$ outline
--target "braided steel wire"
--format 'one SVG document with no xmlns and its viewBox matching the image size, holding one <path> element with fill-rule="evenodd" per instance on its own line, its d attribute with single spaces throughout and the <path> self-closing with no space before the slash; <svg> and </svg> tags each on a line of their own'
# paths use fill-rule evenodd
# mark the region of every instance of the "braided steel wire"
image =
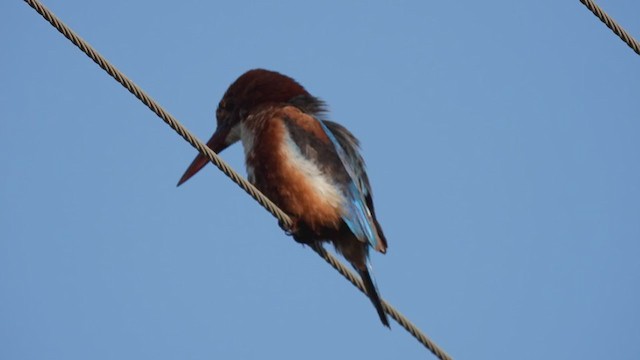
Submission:
<svg viewBox="0 0 640 360">
<path fill-rule="evenodd" d="M 97 64 L 143 103 L 191 145 L 204 155 L 217 167 L 234 182 L 244 190 L 276 218 L 285 227 L 291 227 L 292 223 L 290 217 L 279 208 L 255 187 L 236 172 L 221 158 L 193 135 L 181 124 L 132 81 L 110 63 L 92 47 L 68 27 L 47 8 L 37 0 L 23 0 Z M 385 311 L 429 350 L 441 360 L 451 360 L 450 356 L 425 335 L 422 331 L 383 299 Z M 328 252 L 320 244 L 315 244 L 310 247 L 348 280 L 364 293 L 366 292 L 360 278 L 351 271 L 334 256 Z"/>
<path fill-rule="evenodd" d="M 403 327 L 413 336 L 428 349 L 439 359 L 444 360 L 451 360 L 452 359 L 444 350 L 439 347 L 415 325 L 395 308 L 383 299 L 381 299 L 385 312 L 389 315 L 399 324 Z M 362 292 L 367 295 L 365 288 L 360 278 L 351 271 L 342 263 L 336 258 L 329 253 L 319 244 L 315 244 L 310 247 L 323 258 L 328 263 Z"/>
<path fill-rule="evenodd" d="M 593 1 L 591 0 L 579 0 L 583 4 L 595 15 L 609 28 L 619 37 L 632 49 L 640 56 L 640 43 L 629 34 L 612 18 Z"/>
</svg>

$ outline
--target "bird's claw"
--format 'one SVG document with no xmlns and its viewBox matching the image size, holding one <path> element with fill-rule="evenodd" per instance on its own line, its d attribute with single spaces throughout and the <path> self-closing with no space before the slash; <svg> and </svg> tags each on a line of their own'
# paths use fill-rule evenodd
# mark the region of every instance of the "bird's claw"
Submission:
<svg viewBox="0 0 640 360">
<path fill-rule="evenodd" d="M 288 226 L 284 221 L 280 220 L 278 222 L 279 227 L 284 231 L 287 236 L 294 236 L 297 231 L 297 221 L 293 219 L 291 221 L 291 226 Z"/>
<path fill-rule="evenodd" d="M 291 225 L 287 226 L 282 220 L 278 221 L 279 227 L 284 231 L 287 236 L 292 236 L 295 241 L 301 244 L 306 245 L 310 244 L 313 240 L 306 239 L 309 237 L 304 235 L 305 231 L 299 222 L 297 218 L 291 218 Z"/>
</svg>

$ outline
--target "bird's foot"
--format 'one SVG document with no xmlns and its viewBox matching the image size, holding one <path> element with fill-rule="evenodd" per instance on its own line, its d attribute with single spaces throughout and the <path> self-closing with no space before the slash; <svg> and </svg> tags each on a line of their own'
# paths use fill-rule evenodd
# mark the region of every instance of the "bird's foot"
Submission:
<svg viewBox="0 0 640 360">
<path fill-rule="evenodd" d="M 298 222 L 298 220 L 294 218 L 291 218 L 291 225 L 289 226 L 286 224 L 281 220 L 277 221 L 280 228 L 284 231 L 287 236 L 295 236 L 299 229 Z"/>
<path fill-rule="evenodd" d="M 315 241 L 308 236 L 308 232 L 303 224 L 296 218 L 291 217 L 291 226 L 287 226 L 281 221 L 278 222 L 278 224 L 287 236 L 292 236 L 295 241 L 301 244 L 308 245 Z"/>
</svg>

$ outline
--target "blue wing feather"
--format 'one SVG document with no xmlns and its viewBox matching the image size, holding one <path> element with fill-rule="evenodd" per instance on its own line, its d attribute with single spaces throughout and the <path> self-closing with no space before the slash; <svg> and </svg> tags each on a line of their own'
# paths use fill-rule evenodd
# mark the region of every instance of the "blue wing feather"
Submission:
<svg viewBox="0 0 640 360">
<path fill-rule="evenodd" d="M 319 121 L 324 131 L 331 141 L 350 179 L 347 189 L 347 199 L 348 197 L 347 213 L 342 217 L 348 227 L 359 240 L 368 242 L 374 249 L 378 244 L 378 238 L 375 234 L 376 228 L 372 217 L 371 212 L 366 203 L 366 195 L 369 191 L 368 187 L 368 183 L 363 176 L 364 171 L 361 164 L 355 164 L 352 157 L 348 156 L 333 132 L 327 126 L 323 121 Z"/>
</svg>

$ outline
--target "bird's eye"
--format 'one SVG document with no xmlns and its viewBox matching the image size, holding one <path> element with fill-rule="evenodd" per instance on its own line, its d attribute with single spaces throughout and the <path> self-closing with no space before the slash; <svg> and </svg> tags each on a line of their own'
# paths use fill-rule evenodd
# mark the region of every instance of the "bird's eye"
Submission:
<svg viewBox="0 0 640 360">
<path fill-rule="evenodd" d="M 231 102 L 228 101 L 224 99 L 220 101 L 219 106 L 220 109 L 228 111 L 229 110 L 233 107 L 232 106 Z"/>
</svg>

